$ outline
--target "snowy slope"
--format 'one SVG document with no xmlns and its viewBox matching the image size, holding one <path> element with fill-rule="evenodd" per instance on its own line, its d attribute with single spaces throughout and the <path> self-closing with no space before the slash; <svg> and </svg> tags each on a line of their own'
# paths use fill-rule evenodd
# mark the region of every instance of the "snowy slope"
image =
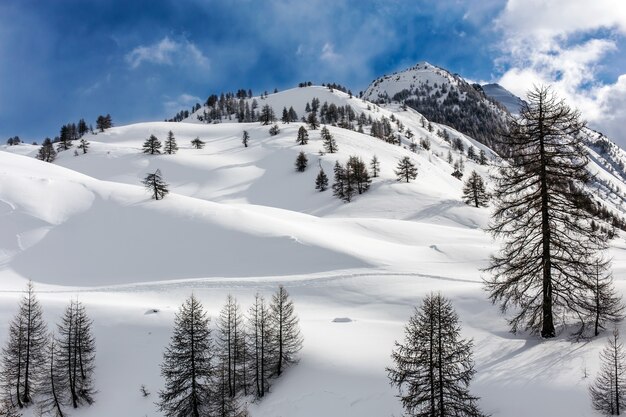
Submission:
<svg viewBox="0 0 626 417">
<path fill-rule="evenodd" d="M 492 98 L 505 106 L 508 111 L 512 114 L 518 114 L 522 105 L 524 103 L 522 99 L 516 96 L 498 84 L 493 83 L 489 84 L 482 85 L 483 90 L 487 96 Z"/>
<path fill-rule="evenodd" d="M 489 209 L 471 208 L 460 201 L 462 183 L 454 178 L 446 157 L 451 145 L 436 134 L 439 129 L 494 156 L 485 146 L 447 126 L 435 124 L 433 133 L 421 127 L 421 114 L 393 103 L 383 107 L 316 86 L 269 95 L 265 100 L 277 108 L 292 106 L 297 111 L 313 98 L 349 106 L 375 119 L 394 117 L 419 138 L 429 138 L 432 150 L 409 151 L 406 137 L 400 147 L 347 129 L 329 127 L 338 142 L 339 153 L 320 155 L 319 131 L 310 131 L 310 144 L 300 147 L 294 142 L 300 123 L 280 124 L 281 133 L 270 137 L 267 125 L 230 123 L 212 124 L 155 122 L 116 127 L 88 138 L 92 145 L 89 154 L 76 156 L 63 151 L 53 165 L 32 158 L 38 148 L 27 145 L 0 148 L 0 322 L 0 344 L 5 340 L 8 319 L 14 314 L 19 293 L 27 279 L 34 279 L 50 323 L 56 322 L 67 300 L 79 296 L 93 317 L 98 348 L 96 385 L 99 392 L 92 407 L 71 412 L 73 416 L 160 415 L 153 403 L 162 384 L 158 368 L 178 304 L 193 291 L 215 318 L 228 292 L 234 294 L 246 309 L 256 291 L 269 295 L 281 282 L 294 297 L 305 341 L 300 364 L 289 369 L 263 401 L 249 406 L 253 417 L 382 416 L 403 413 L 385 374 L 394 340 L 401 338 L 403 325 L 424 294 L 440 290 L 451 297 L 462 319 L 464 336 L 474 338 L 477 375 L 472 386 L 486 412 L 507 417 L 542 415 L 571 417 L 593 415 L 587 397 L 584 370 L 593 376 L 597 368 L 597 355 L 604 342 L 601 338 L 582 345 L 565 339 L 542 343 L 530 336 L 508 334 L 506 322 L 484 296 L 481 271 L 496 246 L 481 229 L 488 223 Z M 347 204 L 312 188 L 320 164 L 331 178 L 334 161 L 345 161 L 352 154 L 368 162 L 374 154 L 381 161 L 381 177 L 373 180 L 371 190 Z M 176 155 L 142 155 L 141 144 L 152 133 L 162 140 L 172 129 L 181 149 Z M 146 173 L 160 168 L 172 191 L 163 201 L 153 201 L 139 183 Z M 396 182 L 393 169 L 401 156 L 409 156 L 419 167 L 418 179 L 410 184 Z M 626 244 L 616 239 L 612 251 L 618 290 L 625 292 Z M 293 164 L 300 149 L 309 157 L 309 168 L 303 173 L 296 173 Z M 466 170 L 488 175 L 490 168 L 465 160 Z M 198 136 L 207 143 L 203 150 L 192 149 L 189 141 Z M 240 141 L 243 129 L 250 131 L 250 147 L 244 148 Z M 144 383 L 153 395 L 143 399 L 138 388 Z M 334 317 L 351 317 L 351 323 L 332 323 Z"/>
</svg>

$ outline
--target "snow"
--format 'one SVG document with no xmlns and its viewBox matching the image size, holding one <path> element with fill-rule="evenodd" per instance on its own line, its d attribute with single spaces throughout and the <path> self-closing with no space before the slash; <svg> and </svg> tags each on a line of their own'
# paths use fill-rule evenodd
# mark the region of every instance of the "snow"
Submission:
<svg viewBox="0 0 626 417">
<path fill-rule="evenodd" d="M 266 100 L 279 108 L 290 103 L 298 111 L 312 96 L 349 104 L 375 118 L 396 116 L 419 137 L 430 138 L 433 148 L 412 153 L 403 146 L 392 145 L 366 135 L 330 126 L 339 146 L 339 153 L 320 155 L 319 130 L 311 132 L 309 145 L 299 146 L 294 142 L 300 123 L 280 124 L 281 134 L 270 137 L 268 127 L 257 124 L 145 123 L 116 127 L 88 138 L 92 145 L 88 154 L 74 157 L 72 151 L 61 153 L 53 165 L 32 158 L 38 148 L 27 144 L 0 149 L 0 344 L 5 342 L 8 323 L 27 280 L 33 280 L 52 329 L 70 298 L 80 298 L 93 319 L 97 347 L 96 404 L 71 413 L 79 417 L 107 417 L 113 415 L 160 416 L 154 402 L 163 382 L 158 371 L 178 306 L 192 291 L 215 318 L 228 294 L 234 295 L 246 310 L 257 291 L 269 297 L 280 283 L 292 294 L 301 323 L 304 342 L 300 363 L 287 371 L 263 401 L 249 405 L 253 417 L 360 416 L 402 415 L 401 406 L 385 375 L 394 341 L 403 338 L 403 326 L 424 295 L 437 290 L 451 298 L 463 322 L 463 336 L 474 338 L 477 375 L 471 387 L 485 412 L 508 417 L 543 415 L 570 417 L 593 415 L 586 389 L 598 367 L 597 356 L 605 341 L 603 337 L 584 343 L 571 342 L 563 334 L 553 341 L 541 342 L 535 336 L 509 334 L 506 321 L 487 299 L 482 286 L 482 271 L 496 245 L 482 230 L 489 222 L 489 209 L 476 209 L 460 202 L 462 183 L 451 176 L 452 169 L 445 160 L 450 145 L 421 127 L 419 113 L 392 105 L 384 108 L 315 86 L 269 95 Z M 355 153 L 368 162 L 374 154 L 381 162 L 381 177 L 374 179 L 371 189 L 348 204 L 313 189 L 319 163 L 330 177 L 335 160 L 344 161 Z M 172 129 L 181 149 L 177 155 L 142 155 L 141 144 L 152 133 L 162 140 Z M 162 201 L 153 201 L 140 184 L 141 178 L 159 168 L 172 190 Z M 618 291 L 625 291 L 626 245 L 620 237 L 611 248 Z M 416 182 L 397 183 L 393 169 L 401 156 L 410 156 L 420 169 Z M 310 165 L 304 173 L 296 173 L 293 163 L 300 149 L 306 151 Z M 489 175 L 489 168 L 467 161 L 465 171 Z M 484 150 L 477 142 L 447 127 L 451 135 Z M 207 143 L 203 150 L 192 149 L 189 141 L 198 136 Z M 250 147 L 244 148 L 240 139 L 244 128 L 251 133 Z M 144 384 L 152 394 L 145 399 L 138 390 Z"/>
<path fill-rule="evenodd" d="M 492 98 L 497 101 L 504 105 L 511 114 L 515 115 L 519 114 L 521 108 L 524 102 L 522 99 L 516 96 L 498 84 L 486 84 L 482 86 L 483 90 L 488 97 Z"/>
</svg>

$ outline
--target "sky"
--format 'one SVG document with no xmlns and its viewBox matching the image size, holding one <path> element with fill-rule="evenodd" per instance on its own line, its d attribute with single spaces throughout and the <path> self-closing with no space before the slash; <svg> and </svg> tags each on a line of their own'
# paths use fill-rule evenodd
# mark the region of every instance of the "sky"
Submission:
<svg viewBox="0 0 626 417">
<path fill-rule="evenodd" d="M 168 118 L 215 93 L 252 89 L 254 93 L 292 88 L 302 81 L 341 83 L 356 93 L 364 89 L 376 77 L 426 61 L 478 82 L 497 82 L 522 97 L 534 84 L 550 84 L 571 105 L 579 109 L 590 126 L 605 133 L 621 145 L 626 145 L 626 132 L 622 132 L 626 119 L 626 0 L 343 0 L 173 0 L 1 0 L 0 5 L 0 142 L 16 134 L 30 142 L 57 135 L 61 125 L 83 118 L 94 125 L 97 115 L 111 113 L 115 125 Z"/>
</svg>

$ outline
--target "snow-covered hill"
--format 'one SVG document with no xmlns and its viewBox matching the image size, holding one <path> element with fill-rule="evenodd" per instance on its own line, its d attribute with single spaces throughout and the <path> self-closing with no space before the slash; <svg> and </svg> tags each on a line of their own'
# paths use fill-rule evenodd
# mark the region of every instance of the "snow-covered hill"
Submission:
<svg viewBox="0 0 626 417">
<path fill-rule="evenodd" d="M 363 94 L 363 98 L 380 104 L 389 103 L 402 103 L 417 110 L 430 120 L 451 126 L 493 148 L 499 133 L 504 127 L 508 112 L 503 105 L 487 96 L 480 85 L 476 84 L 471 85 L 460 76 L 423 61 L 415 66 L 394 74 L 383 76 L 373 81 Z"/>
<path fill-rule="evenodd" d="M 385 375 L 394 341 L 402 337 L 403 325 L 424 294 L 440 290 L 452 299 L 463 322 L 463 336 L 474 337 L 477 374 L 471 390 L 482 398 L 481 407 L 490 414 L 510 417 L 534 415 L 566 416 L 593 415 L 586 394 L 589 378 L 597 370 L 597 355 L 604 342 L 600 339 L 583 344 L 569 342 L 565 336 L 544 344 L 526 335 L 512 336 L 498 310 L 487 301 L 481 283 L 481 271 L 496 245 L 481 229 L 488 224 L 489 208 L 472 208 L 461 201 L 462 182 L 452 176 L 453 166 L 462 156 L 452 143 L 462 143 L 465 173 L 475 170 L 486 178 L 491 167 L 467 159 L 466 150 L 471 145 L 490 159 L 495 156 L 486 146 L 448 126 L 432 123 L 432 132 L 422 122 L 422 114 L 393 102 L 382 106 L 321 87 L 305 87 L 257 98 L 259 104 L 269 103 L 279 115 L 283 107 L 293 107 L 300 117 L 312 99 L 348 107 L 374 121 L 388 119 L 400 145 L 370 136 L 368 124 L 362 133 L 329 125 L 339 147 L 338 153 L 323 153 L 319 130 L 309 131 L 309 145 L 299 146 L 295 140 L 300 123 L 281 124 L 279 134 L 271 137 L 268 126 L 225 119 L 219 124 L 206 124 L 193 117 L 182 123 L 153 122 L 116 127 L 86 138 L 92 143 L 87 155 L 64 151 L 52 165 L 33 159 L 38 147 L 25 145 L 0 148 L 0 341 L 5 342 L 8 319 L 14 314 L 19 293 L 28 279 L 34 279 L 51 326 L 70 297 L 80 297 L 94 320 L 97 344 L 96 403 L 91 407 L 71 412 L 73 416 L 160 415 L 153 403 L 162 384 L 158 369 L 178 304 L 193 291 L 214 318 L 228 293 L 235 295 L 246 309 L 256 291 L 269 295 L 279 283 L 286 286 L 295 302 L 305 340 L 300 363 L 289 369 L 263 401 L 249 405 L 252 417 L 359 416 L 401 415 L 402 409 Z M 321 166 L 331 178 L 334 161 L 344 162 L 353 154 L 368 162 L 375 154 L 381 163 L 381 175 L 373 180 L 371 189 L 347 204 L 314 189 L 314 180 Z M 152 133 L 162 140 L 171 129 L 181 149 L 174 155 L 145 155 L 141 151 L 142 142 Z M 140 183 L 145 174 L 160 169 L 172 192 L 161 201 L 153 201 Z M 612 250 L 618 290 L 626 291 L 626 243 L 615 239 Z M 407 155 L 419 168 L 418 178 L 409 184 L 396 181 L 394 170 L 398 159 Z M 595 161 L 597 171 L 623 194 L 623 184 L 618 176 Z M 304 173 L 295 172 L 294 163 L 300 150 L 306 153 L 310 164 Z M 412 130 L 415 143 L 430 142 L 429 150 L 419 146 L 412 152 L 406 130 Z M 193 149 L 189 141 L 198 137 L 207 143 L 204 149 Z M 240 142 L 244 129 L 251 135 L 247 149 Z M 144 399 L 138 389 L 143 383 L 153 395 Z M 350 317 L 352 322 L 334 323 L 335 317 Z"/>
<path fill-rule="evenodd" d="M 522 99 L 516 96 L 498 84 L 493 83 L 489 84 L 482 85 L 482 89 L 487 96 L 497 101 L 506 107 L 509 112 L 514 115 L 518 114 L 523 104 L 524 103 Z"/>
</svg>

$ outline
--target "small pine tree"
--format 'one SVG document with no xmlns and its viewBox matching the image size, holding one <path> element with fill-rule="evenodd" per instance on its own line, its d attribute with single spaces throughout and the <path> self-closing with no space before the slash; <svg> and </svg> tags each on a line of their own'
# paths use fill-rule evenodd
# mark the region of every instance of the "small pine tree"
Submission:
<svg viewBox="0 0 626 417">
<path fill-rule="evenodd" d="M 90 145 L 90 144 L 84 137 L 80 139 L 80 144 L 78 145 L 78 149 L 81 149 L 83 152 L 83 154 L 86 154 Z"/>
<path fill-rule="evenodd" d="M 54 147 L 50 138 L 46 138 L 42 144 L 40 148 L 36 157 L 40 160 L 51 163 L 56 159 L 57 152 L 55 151 Z"/>
<path fill-rule="evenodd" d="M 370 163 L 370 168 L 372 172 L 372 177 L 376 179 L 379 175 L 380 169 L 380 163 L 376 155 L 374 155 L 371 160 Z"/>
<path fill-rule="evenodd" d="M 297 138 L 296 142 L 300 145 L 304 145 L 308 144 L 308 142 L 309 138 L 307 130 L 303 127 L 305 126 L 301 126 L 298 130 Z"/>
<path fill-rule="evenodd" d="M 453 162 L 453 158 L 452 154 L 450 150 L 448 150 L 447 157 L 446 159 L 449 164 L 452 164 Z"/>
<path fill-rule="evenodd" d="M 330 153 L 334 153 L 338 151 L 338 148 L 335 140 L 333 136 L 327 128 L 325 125 L 321 130 L 321 137 L 323 141 L 323 146 L 326 152 Z"/>
<path fill-rule="evenodd" d="M 205 146 L 205 142 L 199 139 L 199 136 L 191 141 L 192 146 L 196 149 L 201 149 Z"/>
<path fill-rule="evenodd" d="M 152 194 L 152 198 L 156 200 L 162 199 L 165 195 L 169 193 L 168 185 L 162 178 L 161 172 L 158 168 L 155 173 L 147 174 L 142 182 L 145 186 Z"/>
<path fill-rule="evenodd" d="M 269 130 L 270 135 L 273 136 L 279 135 L 277 134 L 280 133 L 280 129 L 278 125 L 276 124 L 274 124 Z"/>
<path fill-rule="evenodd" d="M 429 417 L 434 416 L 484 417 L 477 405 L 478 398 L 469 393 L 469 385 L 475 373 L 472 355 L 472 341 L 460 338 L 460 326 L 458 316 L 454 310 L 450 301 L 440 294 L 431 294 L 424 299 L 420 309 L 416 309 L 405 328 L 405 343 L 396 342 L 392 357 L 395 366 L 387 369 L 391 384 L 399 388 L 399 396 L 407 416 Z"/>
<path fill-rule="evenodd" d="M 7 343 L 2 352 L 2 368 L 0 374 L 0 386 L 4 391 L 4 396 L 8 398 L 10 402 L 20 408 L 30 405 L 37 386 L 45 371 L 46 355 L 45 350 L 49 340 L 46 325 L 43 319 L 43 312 L 34 291 L 33 283 L 29 282 L 25 293 L 20 302 L 17 315 L 9 324 L 9 334 Z"/>
<path fill-rule="evenodd" d="M 242 142 L 244 145 L 244 147 L 248 147 L 248 143 L 249 143 L 250 136 L 247 130 L 244 130 L 242 136 Z"/>
<path fill-rule="evenodd" d="M 164 144 L 164 153 L 167 154 L 174 154 L 177 152 L 178 148 L 176 140 L 172 131 L 170 130 Z"/>
<path fill-rule="evenodd" d="M 478 160 L 481 165 L 486 165 L 488 161 L 487 160 L 486 154 L 484 150 L 481 149 L 479 152 Z"/>
<path fill-rule="evenodd" d="M 289 298 L 289 294 L 281 284 L 273 297 L 270 306 L 270 323 L 274 340 L 275 367 L 274 372 L 279 377 L 285 368 L 291 364 L 297 362 L 296 354 L 302 347 L 302 338 L 299 327 L 299 321 L 295 313 L 293 301 Z"/>
<path fill-rule="evenodd" d="M 592 405 L 594 409 L 601 412 L 606 415 L 620 415 L 626 408 L 626 353 L 623 345 L 619 337 L 619 331 L 615 328 L 612 335 L 608 340 L 607 345 L 600 354 L 601 368 L 595 382 L 589 388 L 592 401 Z"/>
<path fill-rule="evenodd" d="M 418 170 L 415 164 L 411 160 L 408 156 L 406 156 L 401 158 L 396 168 L 395 172 L 398 181 L 404 181 L 408 183 L 410 180 L 414 180 L 417 176 Z"/>
<path fill-rule="evenodd" d="M 150 135 L 150 137 L 144 142 L 143 147 L 143 153 L 152 154 L 160 154 L 161 143 L 156 136 L 152 135 Z"/>
<path fill-rule="evenodd" d="M 295 163 L 296 171 L 300 172 L 304 172 L 306 170 L 308 162 L 308 159 L 303 151 L 301 151 L 298 155 Z"/>
<path fill-rule="evenodd" d="M 209 324 L 209 319 L 201 304 L 193 294 L 182 305 L 175 317 L 174 324 L 174 331 L 169 345 L 165 350 L 163 362 L 161 366 L 161 374 L 165 380 L 165 388 L 159 392 L 158 408 L 168 417 L 173 417 L 211 415 L 210 411 L 215 401 L 213 394 L 213 387 L 215 386 L 216 374 L 213 363 L 214 351 Z"/>
<path fill-rule="evenodd" d="M 315 130 L 320 126 L 319 121 L 317 117 L 316 112 L 310 112 L 307 118 L 307 123 L 309 124 L 310 130 Z"/>
<path fill-rule="evenodd" d="M 334 182 L 332 186 L 333 190 L 333 195 L 340 199 L 345 200 L 346 195 L 345 184 L 344 186 L 345 178 L 345 170 L 341 164 L 337 160 L 334 166 Z"/>
<path fill-rule="evenodd" d="M 315 189 L 319 190 L 321 192 L 325 191 L 328 187 L 328 185 L 329 181 L 327 176 L 322 168 L 320 168 L 320 170 L 316 178 L 315 185 Z"/>
<path fill-rule="evenodd" d="M 483 179 L 476 171 L 472 171 L 463 188 L 463 200 L 466 204 L 473 205 L 476 207 L 487 207 L 489 198 Z"/>
</svg>

